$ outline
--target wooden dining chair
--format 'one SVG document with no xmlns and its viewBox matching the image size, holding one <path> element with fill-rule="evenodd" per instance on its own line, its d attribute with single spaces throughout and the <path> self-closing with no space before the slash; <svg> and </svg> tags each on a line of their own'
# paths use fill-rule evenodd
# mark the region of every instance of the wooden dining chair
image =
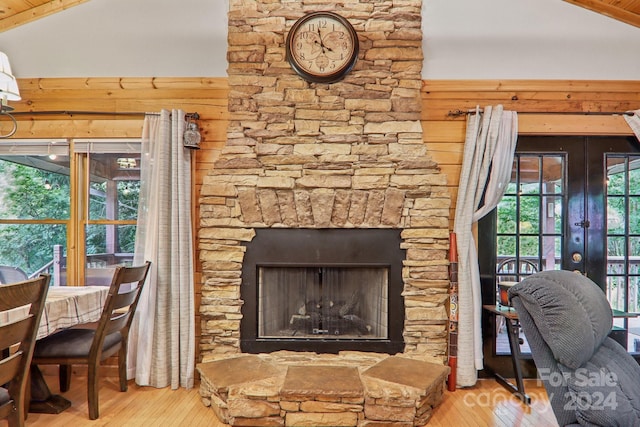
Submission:
<svg viewBox="0 0 640 427">
<path fill-rule="evenodd" d="M 50 275 L 41 275 L 40 277 L 20 282 L 0 286 L 0 314 L 4 315 L 0 323 L 0 349 L 9 349 L 0 359 L 0 385 L 7 385 L 0 387 L 0 419 L 7 419 L 10 427 L 23 426 L 25 421 L 27 391 L 30 366 L 38 329 L 50 280 Z M 14 320 L 6 311 L 29 305 L 28 312 Z"/>
<path fill-rule="evenodd" d="M 143 265 L 132 267 L 117 267 L 114 272 L 106 302 L 96 328 L 70 328 L 55 333 L 38 341 L 36 345 L 32 363 L 36 365 L 54 364 L 59 366 L 60 390 L 63 392 L 69 390 L 72 365 L 88 365 L 88 394 L 89 418 L 95 421 L 99 416 L 98 393 L 99 388 L 98 379 L 100 363 L 117 353 L 120 391 L 127 391 L 127 374 L 126 370 L 128 334 L 144 283 L 150 267 L 150 261 Z"/>
</svg>

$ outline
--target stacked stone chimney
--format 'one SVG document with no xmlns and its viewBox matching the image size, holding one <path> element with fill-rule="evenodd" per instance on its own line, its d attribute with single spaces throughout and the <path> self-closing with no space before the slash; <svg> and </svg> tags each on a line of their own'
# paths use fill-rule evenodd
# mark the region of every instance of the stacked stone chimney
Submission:
<svg viewBox="0 0 640 427">
<path fill-rule="evenodd" d="M 200 349 L 204 362 L 222 354 L 240 353 L 241 271 L 246 242 L 253 238 L 256 228 L 401 228 L 402 248 L 407 250 L 403 268 L 405 317 L 404 335 L 405 353 L 418 353 L 442 362 L 446 354 L 448 272 L 449 197 L 445 177 L 430 157 L 423 140 L 420 97 L 422 60 L 421 0 L 346 0 L 340 1 L 230 0 L 228 49 L 229 101 L 230 120 L 226 147 L 203 183 L 199 237 L 203 277 L 201 312 L 202 326 Z M 315 10 L 331 10 L 347 18 L 356 29 L 360 40 L 360 56 L 353 70 L 340 82 L 329 84 L 308 83 L 297 75 L 285 60 L 285 37 L 295 19 Z"/>
</svg>

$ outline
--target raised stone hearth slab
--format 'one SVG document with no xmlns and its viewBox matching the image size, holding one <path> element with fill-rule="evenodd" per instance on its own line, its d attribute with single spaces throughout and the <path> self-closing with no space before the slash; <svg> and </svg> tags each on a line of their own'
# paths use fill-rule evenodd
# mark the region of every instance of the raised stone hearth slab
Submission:
<svg viewBox="0 0 640 427">
<path fill-rule="evenodd" d="M 337 355 L 320 355 L 312 353 L 277 352 L 272 354 L 250 355 L 239 355 L 199 364 L 197 368 L 201 376 L 200 394 L 205 405 L 210 406 L 221 421 L 232 426 L 283 426 L 408 427 L 426 425 L 433 410 L 443 399 L 444 383 L 450 369 L 445 366 L 407 357 L 353 352 Z"/>
<path fill-rule="evenodd" d="M 331 399 L 348 399 L 360 402 L 363 400 L 363 388 L 360 382 L 358 370 L 354 367 L 338 366 L 289 366 L 287 372 L 284 384 L 280 392 L 281 398 L 288 400 L 306 400 L 304 401 Z"/>
</svg>

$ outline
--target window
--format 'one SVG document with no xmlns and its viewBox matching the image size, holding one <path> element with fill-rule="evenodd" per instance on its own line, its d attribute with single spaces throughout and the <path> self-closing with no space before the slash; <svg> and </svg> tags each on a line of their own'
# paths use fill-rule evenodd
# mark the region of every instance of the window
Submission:
<svg viewBox="0 0 640 427">
<path fill-rule="evenodd" d="M 0 196 L 0 264 L 18 268 L 33 277 L 43 271 L 52 271 L 54 247 L 61 253 L 66 252 L 69 220 L 71 214 L 69 173 L 70 163 L 68 144 L 64 141 L 51 141 L 45 142 L 29 141 L 22 143 L 18 142 L 0 146 L 0 181 L 2 185 Z"/>
<path fill-rule="evenodd" d="M 135 140 L 95 141 L 59 140 L 55 141 L 28 141 L 12 140 L 10 144 L 0 145 L 0 181 L 4 184 L 0 195 L 0 228 L 3 238 L 0 242 L 0 264 L 18 267 L 31 277 L 46 271 L 52 275 L 52 283 L 57 285 L 110 284 L 113 265 L 130 264 L 133 257 L 140 177 L 140 142 Z"/>
</svg>

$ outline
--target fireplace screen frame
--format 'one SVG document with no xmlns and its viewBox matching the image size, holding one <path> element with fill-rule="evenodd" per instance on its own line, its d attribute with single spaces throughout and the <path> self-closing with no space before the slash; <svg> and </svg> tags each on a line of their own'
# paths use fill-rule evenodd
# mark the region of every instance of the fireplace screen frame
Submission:
<svg viewBox="0 0 640 427">
<path fill-rule="evenodd" d="M 311 351 L 321 353 L 336 353 L 340 351 L 367 351 L 394 354 L 404 351 L 403 331 L 405 318 L 402 272 L 402 264 L 405 257 L 405 250 L 401 248 L 401 229 L 277 229 L 255 229 L 256 235 L 251 241 L 245 244 L 246 250 L 242 268 L 241 298 L 243 302 L 240 329 L 240 350 L 247 353 L 264 353 L 282 350 L 299 351 Z M 380 267 L 388 270 L 388 290 L 387 322 L 388 332 L 386 338 L 344 338 L 332 336 L 310 339 L 302 337 L 260 337 L 258 324 L 259 286 L 259 269 L 263 267 L 328 267 L 347 268 L 364 266 Z"/>
</svg>

